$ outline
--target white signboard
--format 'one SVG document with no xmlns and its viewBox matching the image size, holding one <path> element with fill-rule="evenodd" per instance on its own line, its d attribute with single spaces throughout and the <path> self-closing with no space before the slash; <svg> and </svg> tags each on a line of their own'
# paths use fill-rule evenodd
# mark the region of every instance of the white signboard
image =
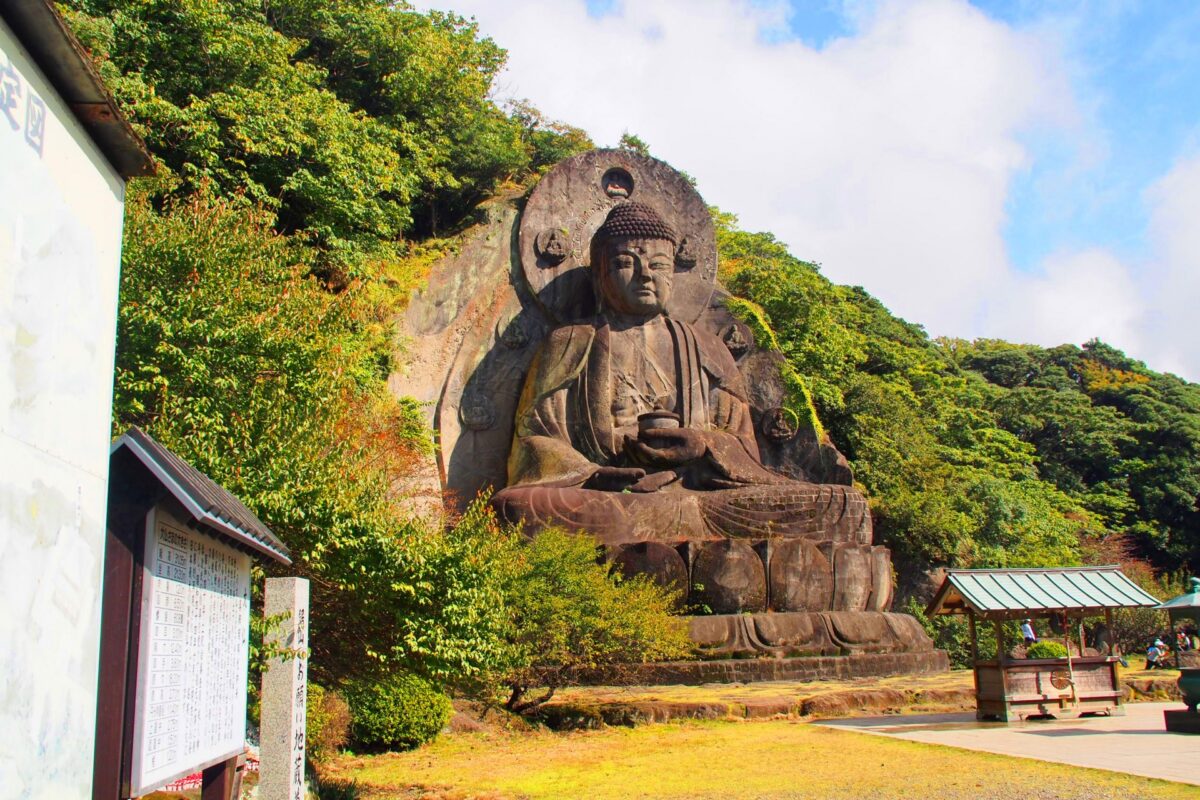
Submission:
<svg viewBox="0 0 1200 800">
<path fill-rule="evenodd" d="M 210 536 L 190 530 L 158 508 L 149 514 L 146 540 L 132 762 L 131 793 L 137 797 L 178 778 L 242 752 L 245 740 L 246 696 L 249 649 L 250 556 Z"/>
</svg>

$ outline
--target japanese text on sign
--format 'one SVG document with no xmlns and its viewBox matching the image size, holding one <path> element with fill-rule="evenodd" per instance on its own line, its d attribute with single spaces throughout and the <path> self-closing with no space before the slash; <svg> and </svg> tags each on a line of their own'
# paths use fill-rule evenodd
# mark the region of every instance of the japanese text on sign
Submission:
<svg viewBox="0 0 1200 800">
<path fill-rule="evenodd" d="M 206 535 L 186 529 L 157 510 L 147 533 L 134 738 L 133 788 L 138 795 L 212 760 L 242 752 L 244 744 L 249 633 L 249 556 Z"/>
<path fill-rule="evenodd" d="M 0 114 L 5 120 L 12 131 L 22 133 L 25 141 L 40 157 L 43 153 L 46 129 L 47 111 L 45 103 L 16 69 L 8 55 L 0 53 L 3 60 L 0 64 Z"/>
</svg>

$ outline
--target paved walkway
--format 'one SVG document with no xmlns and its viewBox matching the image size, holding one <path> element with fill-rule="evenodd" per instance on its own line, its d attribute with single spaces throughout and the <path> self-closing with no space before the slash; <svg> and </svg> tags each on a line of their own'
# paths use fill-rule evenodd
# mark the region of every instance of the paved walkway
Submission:
<svg viewBox="0 0 1200 800">
<path fill-rule="evenodd" d="M 1182 709 L 1181 702 L 1168 703 L 1133 703 L 1125 705 L 1126 716 L 1007 723 L 977 722 L 973 713 L 857 718 L 824 721 L 816 724 L 921 742 L 1121 772 L 1142 776 L 1200 785 L 1200 736 L 1165 732 L 1162 710 Z"/>
</svg>

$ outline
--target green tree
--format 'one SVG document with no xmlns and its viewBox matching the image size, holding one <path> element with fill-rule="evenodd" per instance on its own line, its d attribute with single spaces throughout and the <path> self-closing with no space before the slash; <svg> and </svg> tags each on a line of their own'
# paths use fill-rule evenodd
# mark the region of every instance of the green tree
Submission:
<svg viewBox="0 0 1200 800">
<path fill-rule="evenodd" d="M 313 580 L 314 673 L 325 680 L 400 665 L 443 680 L 480 673 L 502 655 L 500 635 L 505 619 L 493 555 L 498 540 L 494 521 L 477 508 L 447 530 L 406 518 L 394 488 L 430 444 L 416 406 L 390 397 L 384 383 L 390 349 L 389 309 L 361 284 L 333 296 L 309 275 L 312 250 L 270 231 L 269 215 L 203 194 L 157 211 L 148 192 L 134 190 L 128 197 L 114 396 L 114 432 L 136 423 L 244 500 L 292 550 L 295 571 Z"/>
<path fill-rule="evenodd" d="M 351 277 L 377 275 L 378 265 L 402 252 L 404 236 L 452 227 L 500 182 L 531 171 L 531 154 L 521 121 L 504 113 L 490 98 L 493 81 L 504 62 L 504 52 L 462 17 L 435 11 L 420 14 L 406 4 L 380 0 L 283 0 L 266 4 L 243 0 L 66 0 L 65 8 L 76 33 L 91 51 L 123 109 L 163 164 L 182 179 L 176 193 L 192 192 L 202 185 L 274 212 L 277 231 L 298 235 L 319 249 L 313 267 L 339 288 Z"/>
<path fill-rule="evenodd" d="M 935 563 L 963 566 L 1031 566 L 1075 562 L 1079 536 L 1099 529 L 1077 500 L 1038 479 L 1036 447 L 1000 424 L 994 406 L 1002 390 L 963 366 L 953 351 L 931 340 L 921 328 L 897 318 L 861 288 L 836 286 L 821 275 L 817 266 L 795 259 L 773 235 L 740 231 L 733 216 L 714 211 L 722 278 L 733 292 L 758 304 L 769 320 L 781 351 L 806 384 L 825 429 L 850 461 L 872 504 L 878 539 L 891 547 L 902 572 L 916 573 Z"/>
<path fill-rule="evenodd" d="M 649 157 L 651 155 L 649 145 L 640 137 L 625 130 L 621 136 L 618 145 L 619 149 L 627 150 L 640 155 Z"/>
<path fill-rule="evenodd" d="M 503 669 L 496 671 L 487 687 L 503 686 L 507 697 L 504 703 L 509 710 L 523 713 L 543 703 L 577 671 L 681 658 L 691 651 L 685 619 L 671 615 L 678 598 L 642 575 L 627 580 L 597 562 L 597 546 L 591 538 L 548 528 L 531 539 L 517 539 L 511 551 L 511 571 L 506 590 L 506 601 L 511 620 L 504 637 L 508 645 L 508 660 Z M 545 691 L 531 698 L 530 691 L 540 687 Z"/>
</svg>

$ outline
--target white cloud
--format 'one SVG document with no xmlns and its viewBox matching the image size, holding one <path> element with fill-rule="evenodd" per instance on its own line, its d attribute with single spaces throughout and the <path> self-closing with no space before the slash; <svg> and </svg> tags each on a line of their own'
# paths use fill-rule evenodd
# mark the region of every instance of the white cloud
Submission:
<svg viewBox="0 0 1200 800">
<path fill-rule="evenodd" d="M 1200 376 L 1200 359 L 1185 354 L 1195 346 L 1155 347 L 1159 334 L 1184 320 L 1181 297 L 1197 298 L 1196 281 L 1187 268 L 1200 253 L 1200 225 L 1188 225 L 1200 208 L 1200 182 L 1189 174 L 1163 180 L 1149 195 L 1163 251 L 1164 298 L 1139 293 L 1131 268 L 1096 248 L 1055 255 L 1032 277 L 1014 269 L 1005 251 L 1003 234 L 1011 180 L 1032 165 L 1020 137 L 1037 129 L 1068 132 L 1081 154 L 1104 143 L 1084 122 L 1095 99 L 1073 95 L 1071 66 L 1062 57 L 1061 34 L 1047 27 L 1017 31 L 959 0 L 886 0 L 850 5 L 855 32 L 818 49 L 767 35 L 786 27 L 786 6 L 731 0 L 628 0 L 606 17 L 589 17 L 583 0 L 436 0 L 435 4 L 478 19 L 482 31 L 510 52 L 499 95 L 529 99 L 549 116 L 582 127 L 601 145 L 614 145 L 625 129 L 646 139 L 654 153 L 696 177 L 706 200 L 739 215 L 744 228 L 774 232 L 800 257 L 820 262 L 826 275 L 838 282 L 862 285 L 896 313 L 941 336 L 993 336 L 1048 345 L 1100 337 L 1157 366 Z M 1145 313 L 1162 302 L 1163 313 Z"/>
<path fill-rule="evenodd" d="M 1144 349 L 1141 325 L 1145 309 L 1143 299 L 1129 268 L 1107 250 L 1089 249 L 1078 252 L 1056 254 L 1043 261 L 1041 274 L 1034 276 L 1015 275 L 991 301 L 983 330 L 990 335 L 1015 341 L 1051 346 L 1064 343 L 1082 343 L 1096 336 L 1135 355 Z"/>
<path fill-rule="evenodd" d="M 1181 159 L 1145 193 L 1151 212 L 1149 232 L 1153 248 L 1152 261 L 1144 270 L 1141 279 L 1153 310 L 1146 320 L 1148 344 L 1145 357 L 1157 368 L 1176 372 L 1193 380 L 1200 379 L 1200 353 L 1197 346 L 1200 341 L 1200 155 Z"/>
<path fill-rule="evenodd" d="M 1145 362 L 1156 371 L 1172 372 L 1193 380 L 1200 379 L 1200 203 L 1200 155 L 1181 158 L 1145 191 L 1142 199 L 1149 213 L 1148 251 L 1132 261 L 1122 262 L 1112 252 L 1099 248 L 1059 253 L 1044 260 L 1039 275 L 1013 275 L 988 305 L 982 329 L 986 335 L 1039 344 L 1080 343 L 1095 336 Z"/>
</svg>

